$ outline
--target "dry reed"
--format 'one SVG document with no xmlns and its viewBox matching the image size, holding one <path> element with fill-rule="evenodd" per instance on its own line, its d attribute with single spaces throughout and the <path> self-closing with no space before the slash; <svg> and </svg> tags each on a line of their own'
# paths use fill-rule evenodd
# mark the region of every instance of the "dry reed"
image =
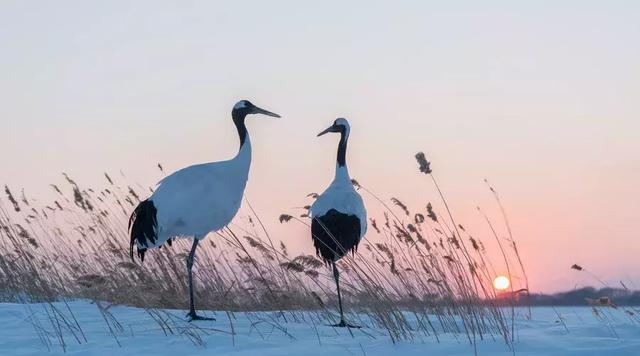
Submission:
<svg viewBox="0 0 640 356">
<path fill-rule="evenodd" d="M 0 201 L 0 300 L 23 302 L 48 302 L 70 298 L 87 298 L 98 301 L 144 307 L 165 333 L 174 333 L 178 327 L 159 308 L 185 308 L 188 304 L 185 261 L 188 242 L 183 240 L 149 254 L 143 265 L 129 261 L 126 223 L 129 213 L 146 192 L 137 190 L 105 173 L 107 188 L 97 189 L 84 188 L 64 173 L 65 187 L 51 184 L 57 198 L 50 204 L 38 208 L 25 197 L 20 202 L 5 185 L 10 210 Z M 461 224 L 457 223 L 424 155 L 419 153 L 416 157 L 421 172 L 430 176 L 445 208 L 445 219 L 438 215 L 430 202 L 425 210 L 413 211 L 399 199 L 392 197 L 390 205 L 357 181 L 353 182 L 356 187 L 382 206 L 384 216 L 370 221 L 371 231 L 356 253 L 347 255 L 340 261 L 343 295 L 349 318 L 371 328 L 362 331 L 380 330 L 394 341 L 413 339 L 422 335 L 438 338 L 440 333 L 457 333 L 465 336 L 470 344 L 475 345 L 478 339 L 499 337 L 511 348 L 514 340 L 513 308 L 510 319 L 498 302 L 491 284 L 494 273 L 482 242 L 468 234 Z M 310 255 L 290 256 L 285 241 L 273 240 L 248 201 L 248 218 L 243 225 L 233 224 L 211 236 L 200 245 L 195 266 L 196 299 L 199 309 L 226 311 L 230 321 L 233 312 L 245 312 L 257 324 L 269 324 L 285 333 L 282 323 L 293 321 L 318 325 L 336 322 L 336 297 L 331 273 L 317 257 Z M 80 340 L 81 328 L 70 321 L 72 316 L 50 309 L 49 314 Z M 98 302 L 98 307 L 116 342 L 123 329 L 104 306 Z M 311 225 L 308 214 L 281 214 L 279 222 Z M 44 332 L 40 321 L 33 321 L 34 328 L 45 344 L 51 345 L 50 333 Z M 197 345 L 201 343 L 201 330 L 188 329 L 181 332 Z M 509 227 L 509 240 L 524 275 L 524 268 Z M 252 312 L 271 311 L 272 320 Z M 315 199 L 318 195 L 312 192 L 307 198 Z M 502 249 L 506 264 L 508 251 Z"/>
</svg>

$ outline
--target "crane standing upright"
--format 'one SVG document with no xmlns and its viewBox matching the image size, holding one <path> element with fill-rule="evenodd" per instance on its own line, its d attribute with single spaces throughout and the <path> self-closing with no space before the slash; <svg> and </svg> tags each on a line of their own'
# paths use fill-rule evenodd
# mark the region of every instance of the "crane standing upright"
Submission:
<svg viewBox="0 0 640 356">
<path fill-rule="evenodd" d="M 187 259 L 187 265 L 190 308 L 187 317 L 191 320 L 209 320 L 195 313 L 192 270 L 195 253 L 199 242 L 209 233 L 220 230 L 229 224 L 239 210 L 248 178 L 251 161 L 251 145 L 245 122 L 246 116 L 250 114 L 262 114 L 274 117 L 281 117 L 276 114 L 260 108 L 245 100 L 241 100 L 233 107 L 232 117 L 240 139 L 240 147 L 236 156 L 230 160 L 193 165 L 179 170 L 161 180 L 155 191 L 148 199 L 141 202 L 133 212 L 129 220 L 130 238 L 130 255 L 133 260 L 133 246 L 137 244 L 137 252 L 142 262 L 147 249 L 160 247 L 165 243 L 171 244 L 173 238 L 193 238 L 193 243 Z"/>
<path fill-rule="evenodd" d="M 361 196 L 355 191 L 346 165 L 346 152 L 350 129 L 348 121 L 343 118 L 337 118 L 330 127 L 318 134 L 318 137 L 330 132 L 340 133 L 340 140 L 338 146 L 335 178 L 329 186 L 316 200 L 310 209 L 312 221 L 311 229 L 313 242 L 317 253 L 325 262 L 331 264 L 336 285 L 340 312 L 340 323 L 331 326 L 340 327 L 358 327 L 345 322 L 339 280 L 339 273 L 336 262 L 350 251 L 355 251 L 367 228 L 367 214 Z"/>
</svg>

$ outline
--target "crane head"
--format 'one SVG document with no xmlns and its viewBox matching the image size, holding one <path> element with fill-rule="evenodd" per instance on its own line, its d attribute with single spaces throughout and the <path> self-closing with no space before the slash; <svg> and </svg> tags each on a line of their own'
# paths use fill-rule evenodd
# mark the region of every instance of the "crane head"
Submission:
<svg viewBox="0 0 640 356">
<path fill-rule="evenodd" d="M 343 118 L 339 118 L 334 121 L 333 125 L 321 132 L 317 135 L 318 137 L 330 132 L 339 133 L 344 133 L 348 134 L 350 129 L 350 128 L 349 124 L 347 120 Z"/>
<path fill-rule="evenodd" d="M 233 108 L 233 111 L 244 115 L 255 114 L 261 114 L 278 118 L 280 118 L 280 115 L 274 113 L 261 108 L 256 106 L 247 100 L 242 100 L 237 102 Z"/>
</svg>

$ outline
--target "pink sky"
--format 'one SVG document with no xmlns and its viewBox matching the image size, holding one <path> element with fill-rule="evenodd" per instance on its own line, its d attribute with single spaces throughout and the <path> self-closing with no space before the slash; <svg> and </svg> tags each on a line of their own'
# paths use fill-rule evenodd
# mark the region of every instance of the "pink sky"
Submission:
<svg viewBox="0 0 640 356">
<path fill-rule="evenodd" d="M 383 197 L 397 197 L 416 208 L 440 203 L 429 181 L 418 173 L 413 154 L 425 151 L 458 219 L 477 237 L 490 242 L 489 232 L 474 207 L 481 205 L 505 234 L 498 211 L 482 180 L 487 177 L 501 193 L 535 291 L 556 291 L 596 283 L 568 269 L 577 262 L 613 285 L 621 280 L 640 289 L 640 237 L 636 226 L 640 209 L 640 65 L 640 5 L 621 2 L 563 2 L 563 6 L 506 2 L 433 4 L 367 2 L 359 5 L 330 2 L 312 5 L 295 2 L 238 2 L 175 4 L 152 2 L 88 4 L 79 0 L 65 7 L 11 0 L 0 5 L 1 128 L 0 181 L 16 188 L 24 187 L 33 197 L 46 197 L 49 183 L 60 181 L 60 171 L 68 172 L 86 185 L 102 184 L 102 172 L 124 170 L 132 179 L 150 186 L 159 178 L 156 161 L 171 171 L 193 163 L 226 159 L 234 154 L 238 143 L 229 113 L 234 102 L 244 98 L 284 116 L 279 120 L 257 118 L 247 122 L 255 151 L 247 195 L 274 234 L 301 249 L 311 250 L 308 234 L 277 222 L 277 215 L 304 204 L 306 193 L 323 190 L 333 177 L 336 140 L 314 135 L 339 116 L 350 118 L 352 129 L 348 160 L 352 176 Z M 371 216 L 380 211 L 376 203 L 364 196 Z"/>
</svg>

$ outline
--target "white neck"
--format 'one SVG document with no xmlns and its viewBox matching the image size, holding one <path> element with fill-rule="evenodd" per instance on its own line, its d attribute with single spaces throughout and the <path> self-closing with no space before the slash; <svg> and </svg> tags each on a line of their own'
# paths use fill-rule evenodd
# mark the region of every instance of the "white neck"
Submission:
<svg viewBox="0 0 640 356">
<path fill-rule="evenodd" d="M 235 157 L 234 156 L 233 161 L 237 162 L 243 166 L 246 166 L 247 174 L 249 169 L 251 161 L 252 155 L 252 149 L 249 134 L 247 133 L 245 140 Z"/>
<path fill-rule="evenodd" d="M 334 180 L 334 182 L 349 182 L 351 181 L 348 170 L 346 164 L 345 166 L 341 166 L 338 164 L 336 164 L 336 170 Z"/>
</svg>

